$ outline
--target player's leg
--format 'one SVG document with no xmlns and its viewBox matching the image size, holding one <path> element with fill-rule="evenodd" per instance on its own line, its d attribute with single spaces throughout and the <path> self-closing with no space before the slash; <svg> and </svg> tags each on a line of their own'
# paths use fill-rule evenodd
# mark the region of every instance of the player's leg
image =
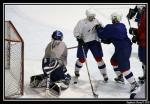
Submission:
<svg viewBox="0 0 150 104">
<path fill-rule="evenodd" d="M 125 49 L 123 51 L 123 48 L 121 52 L 120 50 L 117 55 L 118 65 L 118 66 L 120 70 L 123 74 L 125 78 L 131 85 L 131 87 L 130 92 L 137 91 L 139 88 L 139 86 L 136 80 L 135 79 L 133 74 L 131 70 L 130 69 L 130 60 L 129 59 L 131 54 L 131 50 L 130 47 Z"/>
<path fill-rule="evenodd" d="M 57 69 L 51 73 L 51 78 L 50 78 L 52 82 L 54 82 L 58 84 L 59 84 L 60 88 L 63 89 L 63 90 L 68 88 L 70 83 L 71 77 L 69 74 L 65 74 L 66 71 L 63 70 L 64 67 L 61 67 Z"/>
<path fill-rule="evenodd" d="M 124 80 L 123 75 L 120 70 L 118 66 L 118 62 L 116 58 L 116 51 L 111 58 L 111 60 L 110 61 L 115 73 L 117 77 L 113 79 L 115 80 L 115 81 L 120 83 L 124 83 Z"/>
<path fill-rule="evenodd" d="M 63 78 L 64 78 L 63 73 L 63 68 L 64 66 L 60 63 L 59 63 L 58 59 L 56 59 L 44 58 L 42 62 L 43 62 L 42 67 L 44 73 L 46 74 L 47 78 L 47 82 L 46 93 L 47 93 L 49 94 L 47 95 L 58 96 L 61 94 L 61 90 L 60 87 L 56 82 Z"/>
<path fill-rule="evenodd" d="M 102 48 L 100 43 L 96 41 L 92 41 L 89 45 L 89 47 L 98 65 L 98 70 L 99 68 L 100 72 L 102 75 L 104 79 L 104 81 L 107 81 L 108 79 L 106 68 L 106 66 L 102 58 L 103 57 L 103 53 Z"/>
<path fill-rule="evenodd" d="M 83 53 L 82 46 L 78 46 L 77 53 L 77 58 L 78 58 L 75 64 L 75 73 L 74 71 L 75 75 L 75 76 L 79 77 L 80 76 L 79 72 L 82 67 L 84 62 L 85 62 L 84 54 Z M 87 56 L 88 48 L 84 46 L 84 50 L 87 58 Z"/>
<path fill-rule="evenodd" d="M 146 71 L 145 73 L 146 67 L 146 48 L 143 48 L 139 46 L 138 49 L 138 55 L 139 59 L 142 63 L 143 75 L 144 76 L 140 76 L 139 79 L 141 82 L 145 82 L 144 81 L 146 78 Z"/>
</svg>

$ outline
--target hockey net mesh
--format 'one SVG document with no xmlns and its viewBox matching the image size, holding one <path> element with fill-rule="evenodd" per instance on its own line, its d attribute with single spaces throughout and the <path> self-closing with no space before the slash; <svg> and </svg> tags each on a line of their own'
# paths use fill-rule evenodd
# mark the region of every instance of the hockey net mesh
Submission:
<svg viewBox="0 0 150 104">
<path fill-rule="evenodd" d="M 21 95 L 23 94 L 23 41 L 21 37 L 19 35 L 17 31 L 13 25 L 10 21 L 5 21 L 5 97 L 11 97 Z"/>
</svg>

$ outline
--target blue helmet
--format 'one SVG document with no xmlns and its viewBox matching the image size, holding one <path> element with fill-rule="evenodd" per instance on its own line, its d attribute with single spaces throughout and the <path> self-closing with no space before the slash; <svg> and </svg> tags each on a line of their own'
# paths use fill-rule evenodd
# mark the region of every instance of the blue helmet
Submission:
<svg viewBox="0 0 150 104">
<path fill-rule="evenodd" d="M 63 38 L 63 33 L 60 31 L 57 30 L 53 32 L 52 37 L 54 40 L 62 40 Z"/>
</svg>

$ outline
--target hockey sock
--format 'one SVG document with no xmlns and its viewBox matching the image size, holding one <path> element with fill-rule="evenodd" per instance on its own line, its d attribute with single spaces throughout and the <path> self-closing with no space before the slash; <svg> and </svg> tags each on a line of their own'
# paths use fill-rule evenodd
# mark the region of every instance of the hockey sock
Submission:
<svg viewBox="0 0 150 104">
<path fill-rule="evenodd" d="M 83 64 L 84 63 L 82 63 L 78 60 L 77 59 L 75 66 L 75 71 L 78 71 L 82 68 Z"/>
<path fill-rule="evenodd" d="M 123 74 L 127 81 L 131 84 L 136 81 L 135 80 L 135 79 L 132 72 L 129 70 L 127 70 L 123 72 Z"/>
<path fill-rule="evenodd" d="M 99 70 L 100 70 L 101 74 L 105 77 L 107 77 L 106 68 L 106 66 L 103 60 L 99 62 L 97 62 Z"/>
<path fill-rule="evenodd" d="M 116 73 L 117 77 L 121 75 L 121 73 L 118 67 L 118 64 L 117 66 L 113 66 L 114 72 Z"/>
</svg>

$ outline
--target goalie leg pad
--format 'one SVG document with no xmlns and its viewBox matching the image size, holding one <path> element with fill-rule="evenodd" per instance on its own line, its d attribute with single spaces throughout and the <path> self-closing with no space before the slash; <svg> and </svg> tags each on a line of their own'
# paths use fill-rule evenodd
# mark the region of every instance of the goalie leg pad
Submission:
<svg viewBox="0 0 150 104">
<path fill-rule="evenodd" d="M 38 74 L 40 75 L 31 76 L 30 79 L 30 87 L 34 88 L 35 87 L 39 87 L 42 86 L 42 84 L 39 86 L 39 84 L 45 80 L 45 75 L 43 74 Z M 46 82 L 45 81 L 45 83 L 46 83 Z"/>
<path fill-rule="evenodd" d="M 55 96 L 59 96 L 61 94 L 61 90 L 59 86 L 55 83 L 50 83 L 49 88 L 49 95 Z"/>
<path fill-rule="evenodd" d="M 66 76 L 65 74 L 65 79 L 62 80 L 62 84 L 60 86 L 62 91 L 63 90 L 64 90 L 68 88 L 71 80 L 71 77 L 68 73 Z"/>
</svg>

